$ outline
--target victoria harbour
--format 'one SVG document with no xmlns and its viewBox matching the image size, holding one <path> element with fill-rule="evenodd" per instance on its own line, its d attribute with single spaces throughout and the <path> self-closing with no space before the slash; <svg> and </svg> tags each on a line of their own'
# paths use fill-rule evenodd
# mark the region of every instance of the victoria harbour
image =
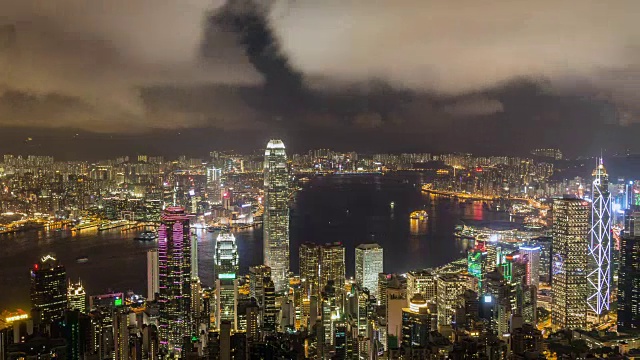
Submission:
<svg viewBox="0 0 640 360">
<path fill-rule="evenodd" d="M 453 228 L 462 221 L 503 220 L 509 215 L 485 211 L 481 202 L 462 203 L 446 198 L 437 198 L 421 192 L 416 176 L 380 175 L 336 175 L 315 178 L 298 192 L 291 213 L 291 269 L 296 273 L 298 265 L 298 246 L 304 242 L 322 243 L 341 242 L 346 248 L 346 276 L 354 276 L 354 248 L 361 243 L 377 242 L 385 248 L 384 269 L 393 273 L 403 273 L 413 269 L 435 267 L 465 256 L 470 241 L 453 238 Z M 155 242 L 134 241 L 137 231 L 121 231 L 117 230 L 90 231 L 73 234 L 69 231 L 30 231 L 0 236 L 0 308 L 29 308 L 29 267 L 43 255 L 52 253 L 66 265 L 69 278 L 75 281 L 80 279 L 89 293 L 96 294 L 112 291 L 129 291 L 143 294 L 146 287 L 146 251 L 157 246 Z M 262 263 L 262 228 L 256 227 L 235 232 L 242 273 L 247 273 L 248 268 Z M 215 232 L 211 233 L 203 229 L 194 231 L 198 239 L 199 275 L 204 285 L 211 286 L 214 280 Z M 413 225 L 409 214 L 417 209 L 428 211 L 428 218 Z M 76 259 L 88 255 L 89 259 L 86 263 L 78 263 Z"/>
</svg>

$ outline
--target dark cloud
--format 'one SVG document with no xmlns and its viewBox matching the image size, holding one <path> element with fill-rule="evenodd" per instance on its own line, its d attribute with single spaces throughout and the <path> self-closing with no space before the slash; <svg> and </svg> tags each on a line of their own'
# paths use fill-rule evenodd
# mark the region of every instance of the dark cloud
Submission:
<svg viewBox="0 0 640 360">
<path fill-rule="evenodd" d="M 509 135 L 536 123 L 562 129 L 586 109 L 595 112 L 582 121 L 584 131 L 597 131 L 601 124 L 633 124 L 636 119 L 640 79 L 640 35 L 634 15 L 640 8 L 636 0 L 620 0 L 614 6 L 593 0 L 517 2 L 506 0 L 473 1 L 377 0 L 358 1 L 268 0 L 115 0 L 102 4 L 71 0 L 51 4 L 33 0 L 0 0 L 4 18 L 0 18 L 0 37 L 0 95 L 0 125 L 40 127 L 70 127 L 113 133 L 134 130 L 205 128 L 235 131 L 250 129 L 312 136 L 326 130 L 375 139 L 374 134 L 411 134 L 417 137 L 463 131 L 460 122 L 479 121 L 495 131 L 495 141 L 508 141 Z"/>
</svg>

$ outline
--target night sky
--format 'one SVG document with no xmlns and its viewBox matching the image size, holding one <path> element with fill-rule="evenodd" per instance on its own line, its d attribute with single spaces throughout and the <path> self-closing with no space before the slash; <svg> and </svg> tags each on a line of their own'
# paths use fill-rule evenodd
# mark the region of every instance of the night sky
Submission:
<svg viewBox="0 0 640 360">
<path fill-rule="evenodd" d="M 281 137 L 294 152 L 320 147 L 370 152 L 429 151 L 467 151 L 489 154 L 523 154 L 533 147 L 557 147 L 572 155 L 630 150 L 639 152 L 640 120 L 640 30 L 635 21 L 640 8 L 638 0 L 618 0 L 612 3 L 592 0 L 489 1 L 373 0 L 264 0 L 113 0 L 106 2 L 79 1 L 0 0 L 0 153 L 51 154 L 64 159 L 92 159 L 124 154 L 203 155 L 214 148 L 247 151 L 262 147 L 270 137 Z"/>
</svg>

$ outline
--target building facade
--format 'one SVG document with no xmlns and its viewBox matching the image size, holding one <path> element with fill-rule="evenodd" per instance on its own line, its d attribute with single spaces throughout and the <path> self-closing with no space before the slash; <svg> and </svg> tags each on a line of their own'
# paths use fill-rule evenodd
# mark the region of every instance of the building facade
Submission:
<svg viewBox="0 0 640 360">
<path fill-rule="evenodd" d="M 280 140 L 271 140 L 267 145 L 264 163 L 264 191 L 263 242 L 264 264 L 270 267 L 272 271 L 272 277 L 277 292 L 284 291 L 287 287 L 289 267 L 289 209 L 288 205 L 289 191 L 289 174 L 284 143 Z"/>
<path fill-rule="evenodd" d="M 621 239 L 619 265 L 618 290 L 618 302 L 617 321 L 618 331 L 636 331 L 640 330 L 640 212 L 631 210 L 627 210 L 625 214 L 625 227 Z"/>
<path fill-rule="evenodd" d="M 383 272 L 383 248 L 379 245 L 375 243 L 370 244 L 361 244 L 356 247 L 355 252 L 355 272 L 356 282 L 360 287 L 368 289 L 372 296 L 377 297 L 377 292 L 378 274 Z"/>
<path fill-rule="evenodd" d="M 167 207 L 161 217 L 161 223 L 158 229 L 158 235 L 159 295 L 158 299 L 159 307 L 159 331 L 160 349 L 162 353 L 174 353 L 178 354 L 182 353 L 184 341 L 191 333 L 191 269 L 191 252 L 189 224 L 189 220 L 183 207 Z"/>
<path fill-rule="evenodd" d="M 588 252 L 588 289 L 587 302 L 591 311 L 599 317 L 610 308 L 611 283 L 611 207 L 612 209 L 611 196 L 608 189 L 609 184 L 608 175 L 600 158 L 600 162 L 593 172 L 592 192 L 591 217 L 590 242 Z"/>
<path fill-rule="evenodd" d="M 552 264 L 552 307 L 551 314 L 553 327 L 573 329 L 586 327 L 587 273 L 587 256 L 589 225 L 589 203 L 581 199 L 567 197 L 554 200 L 553 207 L 553 236 L 552 247 L 553 251 Z"/>
<path fill-rule="evenodd" d="M 31 269 L 31 280 L 30 295 L 34 320 L 46 326 L 57 320 L 62 319 L 64 311 L 67 306 L 67 285 L 66 270 L 64 266 L 60 264 L 53 255 L 46 255 L 41 258 L 39 262 L 35 263 Z"/>
</svg>

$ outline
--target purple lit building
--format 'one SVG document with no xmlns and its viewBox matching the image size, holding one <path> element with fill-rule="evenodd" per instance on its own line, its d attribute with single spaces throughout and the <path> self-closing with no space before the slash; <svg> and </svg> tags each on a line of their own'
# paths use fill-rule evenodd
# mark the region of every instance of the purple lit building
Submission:
<svg viewBox="0 0 640 360">
<path fill-rule="evenodd" d="M 185 341 L 191 334 L 191 314 L 190 309 L 191 301 L 190 297 L 191 291 L 191 251 L 189 221 L 184 209 L 180 207 L 167 207 L 161 217 L 161 224 L 158 229 L 159 303 L 159 327 L 160 350 L 165 353 L 181 353 Z"/>
</svg>

